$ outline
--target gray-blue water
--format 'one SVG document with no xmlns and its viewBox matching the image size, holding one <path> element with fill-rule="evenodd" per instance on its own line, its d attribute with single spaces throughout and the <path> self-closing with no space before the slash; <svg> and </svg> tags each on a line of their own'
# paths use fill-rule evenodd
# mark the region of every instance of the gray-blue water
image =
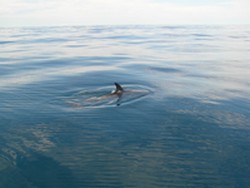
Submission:
<svg viewBox="0 0 250 188">
<path fill-rule="evenodd" d="M 95 26 L 87 27 L 0 28 L 0 188 L 51 188 L 116 187 L 139 187 L 143 188 L 164 187 L 247 187 L 250 183 L 250 26 Z M 114 82 L 120 83 L 126 92 L 118 102 L 118 97 L 110 94 L 114 87 Z"/>
</svg>

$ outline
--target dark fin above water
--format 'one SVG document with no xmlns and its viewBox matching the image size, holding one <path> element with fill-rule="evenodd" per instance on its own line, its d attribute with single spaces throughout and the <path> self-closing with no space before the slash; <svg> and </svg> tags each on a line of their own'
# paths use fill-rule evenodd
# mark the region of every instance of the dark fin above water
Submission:
<svg viewBox="0 0 250 188">
<path fill-rule="evenodd" d="M 121 85 L 115 82 L 114 85 L 115 83 L 116 89 L 114 93 L 121 93 L 125 90 L 121 87 Z"/>
</svg>

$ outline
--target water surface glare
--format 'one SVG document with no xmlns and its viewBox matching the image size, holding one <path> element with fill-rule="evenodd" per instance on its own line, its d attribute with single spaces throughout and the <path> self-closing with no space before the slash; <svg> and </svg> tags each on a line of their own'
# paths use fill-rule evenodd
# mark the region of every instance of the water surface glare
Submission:
<svg viewBox="0 0 250 188">
<path fill-rule="evenodd" d="M 87 27 L 47 27 L 25 28 L 0 28 L 0 184 L 0 188 L 27 188 L 136 187 L 149 188 L 158 187 L 248 187 L 250 183 L 250 79 L 250 26 L 91 26 Z M 120 83 L 126 91 L 122 96 L 110 95 L 114 87 L 114 82 Z"/>
</svg>

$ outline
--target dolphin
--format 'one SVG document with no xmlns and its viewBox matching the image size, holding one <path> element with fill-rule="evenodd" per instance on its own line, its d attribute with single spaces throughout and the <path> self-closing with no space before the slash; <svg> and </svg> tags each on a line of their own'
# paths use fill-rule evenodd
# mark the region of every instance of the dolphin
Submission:
<svg viewBox="0 0 250 188">
<path fill-rule="evenodd" d="M 67 100 L 67 103 L 71 105 L 69 106 L 76 107 L 83 107 L 90 108 L 110 106 L 115 105 L 119 107 L 121 103 L 125 103 L 125 104 L 129 102 L 135 101 L 151 93 L 151 90 L 141 86 L 137 85 L 127 85 L 127 88 L 123 88 L 119 83 L 115 82 L 114 83 L 115 89 L 110 92 L 109 92 L 105 89 L 95 90 L 83 92 L 77 93 L 79 94 L 74 95 Z"/>
</svg>

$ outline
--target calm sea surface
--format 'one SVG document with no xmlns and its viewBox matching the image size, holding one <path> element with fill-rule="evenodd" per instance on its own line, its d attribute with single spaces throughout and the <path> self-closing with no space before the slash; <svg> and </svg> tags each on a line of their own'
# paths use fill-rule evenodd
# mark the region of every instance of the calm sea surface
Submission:
<svg viewBox="0 0 250 188">
<path fill-rule="evenodd" d="M 91 27 L 49 27 L 27 28 L 0 28 L 0 188 L 41 188 L 126 187 L 147 188 L 162 187 L 249 187 L 250 183 L 250 26 L 96 26 Z M 120 83 L 126 92 L 122 97 L 110 94 L 114 88 L 114 82 Z"/>
</svg>

